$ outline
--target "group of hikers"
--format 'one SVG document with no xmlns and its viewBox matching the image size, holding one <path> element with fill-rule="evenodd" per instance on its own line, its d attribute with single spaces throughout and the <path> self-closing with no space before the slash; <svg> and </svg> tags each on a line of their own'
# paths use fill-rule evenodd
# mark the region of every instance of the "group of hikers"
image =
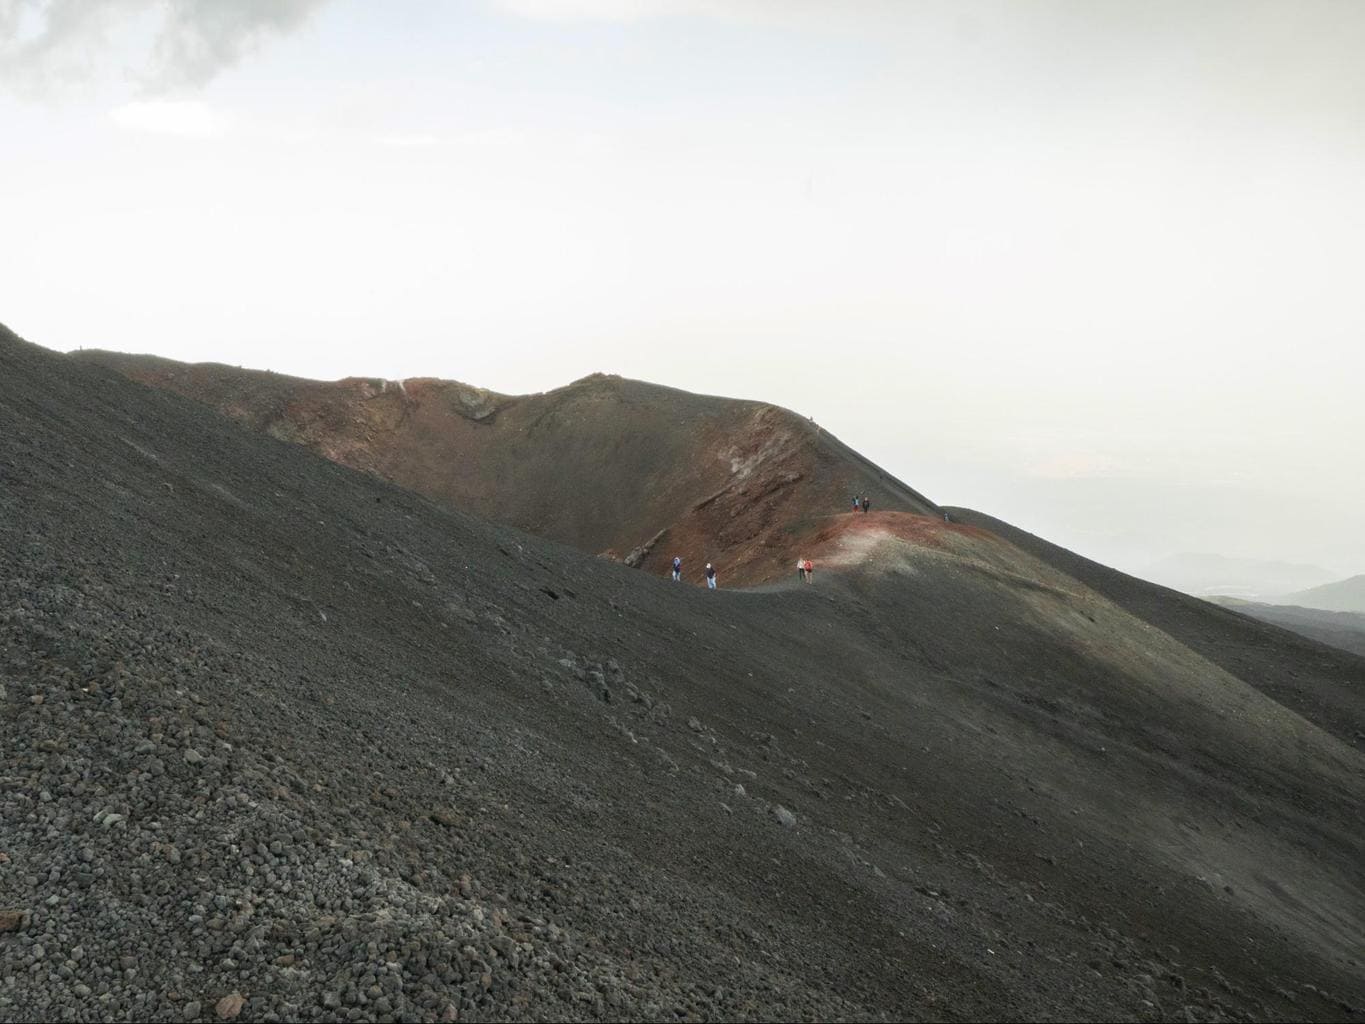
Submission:
<svg viewBox="0 0 1365 1024">
<path fill-rule="evenodd" d="M 717 572 L 714 566 L 708 562 L 705 567 L 704 574 L 708 589 L 717 589 Z M 672 561 L 672 580 L 679 583 L 682 578 L 682 558 L 676 555 Z"/>
<path fill-rule="evenodd" d="M 813 583 L 813 561 L 809 558 L 800 558 L 796 564 L 799 580 L 808 584 Z M 870 510 L 871 498 L 867 495 L 859 496 L 855 495 L 852 500 L 852 510 L 855 514 L 860 511 L 865 514 Z M 704 574 L 708 589 L 717 589 L 718 574 L 713 564 L 708 562 L 705 567 Z M 682 582 L 682 560 L 680 556 L 674 556 L 671 565 L 671 575 L 674 582 Z"/>
<path fill-rule="evenodd" d="M 807 583 L 812 583 L 813 563 L 808 557 L 797 561 L 798 578 Z M 705 567 L 704 574 L 708 589 L 717 590 L 718 573 L 713 564 L 708 562 Z M 672 579 L 675 582 L 682 582 L 682 560 L 680 556 L 673 556 L 671 569 Z"/>
</svg>

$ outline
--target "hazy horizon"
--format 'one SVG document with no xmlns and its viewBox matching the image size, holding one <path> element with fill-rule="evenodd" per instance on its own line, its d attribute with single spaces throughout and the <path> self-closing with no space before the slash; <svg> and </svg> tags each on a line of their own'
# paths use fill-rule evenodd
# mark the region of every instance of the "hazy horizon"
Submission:
<svg viewBox="0 0 1365 1024">
<path fill-rule="evenodd" d="M 596 371 L 786 406 L 813 419 L 938 502 L 971 506 L 1130 571 L 1182 551 L 1312 564 L 1343 576 L 1365 572 L 1362 372 L 1365 313 L 1355 295 L 1365 236 L 1365 7 L 1333 3 L 812 3 L 593 0 L 371 5 L 352 0 L 225 4 L 136 0 L 121 6 L 0 2 L 0 133 L 6 153 L 0 209 L 11 242 L 0 256 L 0 323 L 49 348 L 95 347 L 241 365 L 317 378 L 442 376 L 509 393 L 544 391 Z"/>
</svg>

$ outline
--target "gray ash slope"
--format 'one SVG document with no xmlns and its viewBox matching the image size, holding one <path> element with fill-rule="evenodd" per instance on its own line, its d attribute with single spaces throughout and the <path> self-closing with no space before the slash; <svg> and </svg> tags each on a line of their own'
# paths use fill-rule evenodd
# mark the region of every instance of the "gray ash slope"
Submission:
<svg viewBox="0 0 1365 1024">
<path fill-rule="evenodd" d="M 762 594 L 688 589 L 460 514 L 235 426 L 197 405 L 0 336 L 0 851 L 0 927 L 1 1019 L 214 1019 L 218 1000 L 240 994 L 243 1019 L 859 1018 L 863 1019 L 1359 1017 L 1365 1000 L 1359 956 L 1365 934 L 1365 760 L 1338 718 L 1322 727 L 1081 583 L 1001 543 L 997 561 L 887 545 L 868 571 Z M 1340 660 L 1329 684 L 1349 691 L 1365 663 Z"/>
</svg>

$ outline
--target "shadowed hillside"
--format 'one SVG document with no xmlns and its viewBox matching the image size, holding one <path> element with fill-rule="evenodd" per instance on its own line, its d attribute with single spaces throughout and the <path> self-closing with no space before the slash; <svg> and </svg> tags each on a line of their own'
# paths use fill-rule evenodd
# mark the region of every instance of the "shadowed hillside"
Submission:
<svg viewBox="0 0 1365 1024">
<path fill-rule="evenodd" d="M 1299 634 L 1365 657 L 1365 614 L 1354 612 L 1336 612 L 1290 605 L 1267 604 L 1230 598 L 1210 598 L 1213 602 L 1248 616 L 1283 627 Z"/>
<path fill-rule="evenodd" d="M 1365 1003 L 1365 757 L 1349 741 L 1365 661 L 1343 654 L 1314 664 L 1282 632 L 1196 601 L 1158 625 L 1161 589 L 1124 593 L 1081 563 L 986 520 L 948 524 L 893 510 L 829 541 L 858 548 L 845 571 L 748 590 L 696 591 L 452 509 L 234 424 L 197 403 L 0 335 L 0 821 L 0 1017 L 213 1020 L 222 1004 L 255 1019 L 1359 1019 Z M 1278 702 L 1273 685 L 1238 666 L 1311 670 Z"/>
<path fill-rule="evenodd" d="M 84 351 L 78 357 L 115 368 L 133 379 L 201 400 L 243 423 L 474 514 L 663 573 L 674 555 L 681 556 L 694 583 L 707 560 L 722 566 L 727 582 L 760 583 L 785 575 L 798 556 L 826 557 L 853 495 L 871 494 L 874 509 L 939 515 L 932 503 L 803 418 L 772 405 L 697 395 L 618 377 L 595 375 L 550 392 L 513 398 L 450 381 L 353 379 L 324 383 L 210 364 L 189 365 L 148 357 Z"/>
</svg>

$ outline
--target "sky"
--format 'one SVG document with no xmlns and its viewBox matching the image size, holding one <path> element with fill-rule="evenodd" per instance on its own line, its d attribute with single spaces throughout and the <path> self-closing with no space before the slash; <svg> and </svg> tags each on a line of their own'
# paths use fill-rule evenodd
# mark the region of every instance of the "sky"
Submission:
<svg viewBox="0 0 1365 1024">
<path fill-rule="evenodd" d="M 349 0 L 0 0 L 0 322 L 50 349 L 97 347 L 264 368 L 315 378 L 443 376 L 513 394 L 551 389 L 596 370 L 787 406 L 816 421 L 939 502 L 977 507 L 1117 567 L 1136 570 L 1180 551 L 1312 563 L 1342 575 L 1365 572 L 1365 354 L 1365 60 L 1365 4 L 1351 2 L 972 0 L 471 0 L 465 3 Z"/>
</svg>

